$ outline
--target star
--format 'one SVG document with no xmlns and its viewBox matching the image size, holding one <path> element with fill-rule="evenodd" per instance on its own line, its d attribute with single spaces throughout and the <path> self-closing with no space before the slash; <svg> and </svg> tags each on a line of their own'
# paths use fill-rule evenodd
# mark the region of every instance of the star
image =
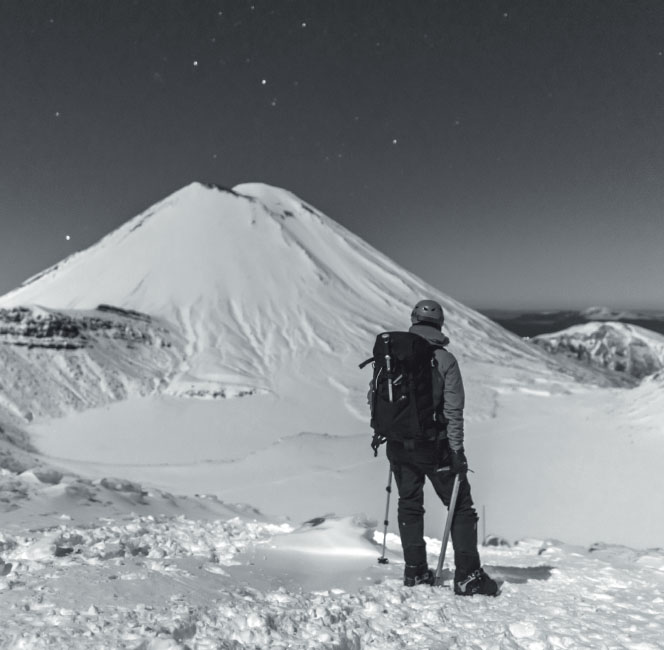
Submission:
<svg viewBox="0 0 664 650">
<path fill-rule="evenodd" d="M 392 141 L 392 144 L 395 145 L 399 142 L 398 141 L 395 137 Z"/>
<path fill-rule="evenodd" d="M 60 117 L 61 113 L 58 111 L 57 110 L 54 114 L 55 117 L 58 118 Z"/>
<path fill-rule="evenodd" d="M 197 60 L 194 60 L 193 62 L 193 66 L 196 67 L 198 67 L 199 63 Z"/>
<path fill-rule="evenodd" d="M 69 240 L 70 242 L 71 236 L 67 234 L 65 237 L 65 238 L 68 242 Z"/>
</svg>

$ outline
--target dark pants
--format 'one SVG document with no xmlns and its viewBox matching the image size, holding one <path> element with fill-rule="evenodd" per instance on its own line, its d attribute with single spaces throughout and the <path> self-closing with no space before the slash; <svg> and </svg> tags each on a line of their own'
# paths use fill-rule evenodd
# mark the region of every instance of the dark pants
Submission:
<svg viewBox="0 0 664 650">
<path fill-rule="evenodd" d="M 435 471 L 449 465 L 449 448 L 445 440 L 438 443 L 419 443 L 412 449 L 407 449 L 401 443 L 387 442 L 387 455 L 390 462 L 399 493 L 398 512 L 398 521 L 405 563 L 410 566 L 427 565 L 426 547 L 423 537 L 424 520 L 423 493 L 425 477 L 429 479 L 436 493 L 447 508 L 449 506 L 455 477 L 450 471 Z M 456 567 L 455 578 L 460 580 L 481 566 L 477 546 L 477 525 L 478 517 L 473 505 L 469 482 L 465 477 L 460 485 L 451 531 Z"/>
</svg>

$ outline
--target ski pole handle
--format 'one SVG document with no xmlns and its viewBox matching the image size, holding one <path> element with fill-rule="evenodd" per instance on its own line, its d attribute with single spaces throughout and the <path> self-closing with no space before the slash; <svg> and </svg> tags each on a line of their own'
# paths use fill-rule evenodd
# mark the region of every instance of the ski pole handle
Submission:
<svg viewBox="0 0 664 650">
<path fill-rule="evenodd" d="M 391 357 L 388 353 L 385 357 L 386 361 L 387 374 L 388 390 L 388 399 L 391 404 L 393 401 L 393 383 L 392 376 Z"/>
<path fill-rule="evenodd" d="M 393 401 L 392 359 L 390 353 L 390 338 L 389 333 L 386 333 L 381 336 L 385 349 L 385 361 L 387 373 L 388 393 L 388 400 L 391 404 Z"/>
</svg>

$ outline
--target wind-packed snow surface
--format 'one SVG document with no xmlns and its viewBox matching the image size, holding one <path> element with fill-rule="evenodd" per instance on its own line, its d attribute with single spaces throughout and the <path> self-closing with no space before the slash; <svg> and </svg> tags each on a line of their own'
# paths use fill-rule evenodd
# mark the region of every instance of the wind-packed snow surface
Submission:
<svg viewBox="0 0 664 650">
<path fill-rule="evenodd" d="M 43 505 L 49 501 L 61 511 L 47 529 L 16 529 L 10 524 L 0 534 L 0 552 L 11 569 L 0 581 L 0 647 L 7 648 L 145 649 L 296 648 L 305 650 L 437 648 L 558 649 L 595 648 L 649 650 L 660 648 L 664 625 L 661 614 L 664 597 L 664 553 L 654 550 L 641 552 L 599 544 L 587 549 L 528 538 L 511 547 L 496 545 L 482 548 L 485 568 L 503 587 L 498 598 L 454 596 L 449 587 L 403 587 L 399 539 L 389 534 L 387 547 L 388 565 L 377 564 L 381 537 L 368 523 L 356 518 L 318 518 L 297 527 L 226 508 L 217 502 L 192 502 L 140 491 L 140 486 L 109 480 L 85 484 L 65 476 L 60 483 L 44 488 L 30 473 L 12 476 L 2 471 L 0 485 L 20 485 Z M 429 539 L 430 564 L 434 565 L 441 542 Z M 81 512 L 92 508 L 98 518 L 81 522 Z M 143 514 L 122 509 L 122 498 Z M 447 565 L 443 575 L 449 585 L 453 564 Z M 181 516 L 163 511 L 179 509 Z"/>
</svg>

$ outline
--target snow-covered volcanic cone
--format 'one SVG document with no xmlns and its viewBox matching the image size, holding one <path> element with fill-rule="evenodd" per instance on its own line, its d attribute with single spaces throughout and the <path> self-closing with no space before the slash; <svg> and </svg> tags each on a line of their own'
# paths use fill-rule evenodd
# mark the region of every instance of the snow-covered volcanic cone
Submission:
<svg viewBox="0 0 664 650">
<path fill-rule="evenodd" d="M 664 368 L 664 336 L 641 327 L 619 322 L 592 322 L 571 327 L 558 332 L 535 336 L 531 340 L 549 352 L 568 356 L 598 367 L 621 373 L 639 379 L 652 374 Z"/>
<path fill-rule="evenodd" d="M 185 339 L 184 362 L 169 380 L 168 394 L 197 397 L 229 397 L 254 393 L 268 394 L 316 405 L 317 430 L 331 428 L 321 421 L 340 423 L 333 412 L 319 410 L 324 394 L 334 392 L 338 408 L 339 393 L 347 395 L 347 408 L 359 418 L 366 419 L 362 396 L 350 388 L 366 383 L 366 375 L 357 371 L 357 363 L 369 353 L 374 335 L 385 328 L 406 328 L 412 304 L 423 297 L 432 297 L 444 304 L 456 354 L 481 361 L 542 368 L 544 356 L 472 310 L 449 298 L 403 269 L 344 228 L 288 192 L 264 185 L 248 184 L 229 190 L 192 183 L 131 220 L 90 248 L 61 262 L 0 299 L 0 308 L 34 304 L 57 310 L 93 310 L 102 303 L 165 319 Z"/>
</svg>

